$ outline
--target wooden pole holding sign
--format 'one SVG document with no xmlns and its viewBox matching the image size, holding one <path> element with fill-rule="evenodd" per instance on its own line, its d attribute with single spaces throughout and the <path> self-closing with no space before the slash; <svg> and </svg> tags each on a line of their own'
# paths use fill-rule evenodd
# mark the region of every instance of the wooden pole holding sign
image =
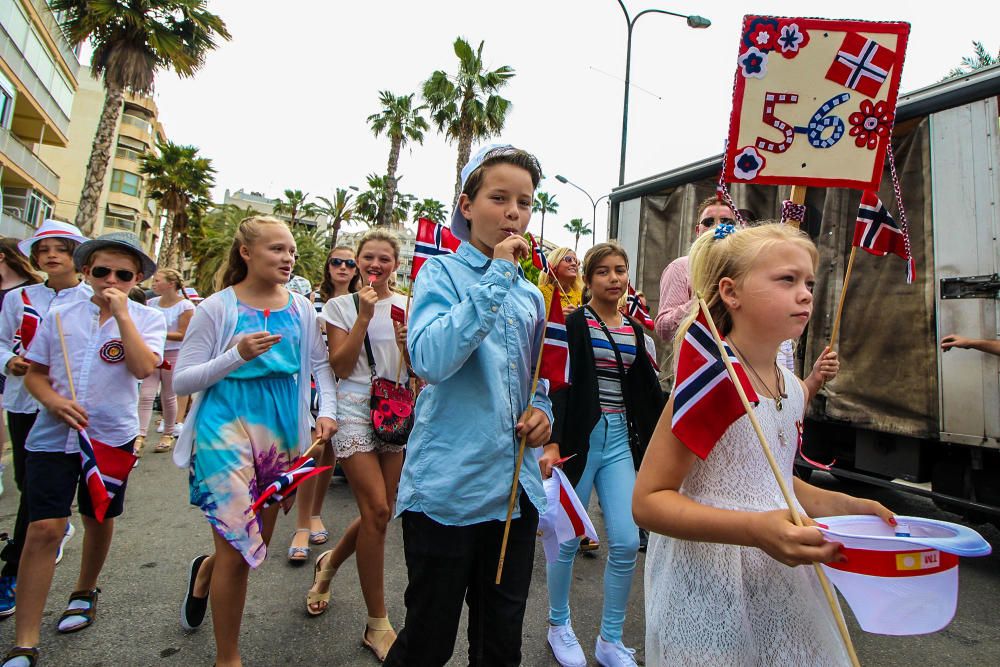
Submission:
<svg viewBox="0 0 1000 667">
<path fill-rule="evenodd" d="M 761 427 L 749 402 L 742 385 L 737 376 L 710 312 L 702 296 L 697 294 L 698 302 L 711 331 L 721 357 L 726 367 L 729 378 L 737 390 L 745 411 L 758 438 L 763 452 L 789 510 L 794 524 L 799 527 L 804 526 L 794 500 L 764 435 Z M 812 563 L 852 664 L 856 667 L 860 666 L 850 635 L 836 599 L 828 581 L 819 563 Z"/>
<path fill-rule="evenodd" d="M 796 185 L 791 186 L 790 201 L 798 205 L 804 205 L 806 197 L 807 187 L 808 186 Z M 799 228 L 799 220 L 789 220 L 787 224 Z"/>
</svg>

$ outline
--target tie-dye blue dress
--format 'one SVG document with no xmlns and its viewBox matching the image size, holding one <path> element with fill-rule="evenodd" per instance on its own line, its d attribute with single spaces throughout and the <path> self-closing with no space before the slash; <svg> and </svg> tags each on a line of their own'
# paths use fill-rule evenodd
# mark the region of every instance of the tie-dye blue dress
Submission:
<svg viewBox="0 0 1000 667">
<path fill-rule="evenodd" d="M 298 391 L 296 377 L 300 367 L 300 315 L 291 296 L 285 309 L 271 311 L 267 317 L 266 330 L 283 338 L 267 352 L 249 361 L 206 390 L 195 423 L 195 441 L 190 470 L 190 502 L 202 509 L 214 529 L 242 554 L 251 567 L 258 567 L 266 557 L 259 515 L 250 513 L 249 508 L 267 486 L 288 469 L 298 452 Z M 229 347 L 236 346 L 243 336 L 265 330 L 265 312 L 238 301 L 238 322 Z"/>
</svg>

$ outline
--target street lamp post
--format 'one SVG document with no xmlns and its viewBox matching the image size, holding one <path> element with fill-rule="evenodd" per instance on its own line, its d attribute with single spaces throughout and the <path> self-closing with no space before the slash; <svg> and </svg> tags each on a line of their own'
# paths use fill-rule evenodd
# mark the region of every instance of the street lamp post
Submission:
<svg viewBox="0 0 1000 667">
<path fill-rule="evenodd" d="M 609 194 L 602 195 L 595 200 L 587 191 L 578 185 L 570 181 L 562 175 L 555 175 L 556 180 L 564 184 L 568 184 L 584 193 L 592 203 L 593 210 L 592 227 L 592 234 L 595 244 L 596 242 L 596 211 L 597 205 L 601 200 L 609 197 Z"/>
<path fill-rule="evenodd" d="M 640 17 L 647 14 L 662 14 L 686 19 L 687 24 L 690 28 L 701 29 L 708 28 L 711 24 L 710 20 L 697 15 L 685 15 L 659 9 L 646 9 L 631 17 L 622 0 L 617 0 L 624 14 L 627 24 L 627 44 L 624 95 L 620 159 L 619 186 L 624 185 L 627 138 L 628 112 L 629 101 L 632 35 L 634 26 Z"/>
</svg>

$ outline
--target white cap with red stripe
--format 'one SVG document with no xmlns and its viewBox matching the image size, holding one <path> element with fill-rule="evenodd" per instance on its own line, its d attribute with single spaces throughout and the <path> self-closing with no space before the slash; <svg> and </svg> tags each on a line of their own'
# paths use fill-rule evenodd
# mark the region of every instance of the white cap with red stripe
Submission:
<svg viewBox="0 0 1000 667">
<path fill-rule="evenodd" d="M 851 515 L 815 519 L 828 540 L 840 543 L 847 562 L 824 564 L 824 571 L 849 604 L 863 630 L 873 633 L 891 635 L 911 635 L 935 632 L 947 626 L 953 618 L 957 605 L 959 556 L 975 557 L 991 554 L 991 546 L 978 532 L 959 524 L 917 517 L 897 516 L 895 528 L 872 515 Z"/>
<path fill-rule="evenodd" d="M 19 242 L 17 247 L 24 255 L 29 256 L 33 245 L 42 240 L 52 238 L 60 238 L 70 240 L 80 244 L 84 243 L 88 240 L 76 226 L 69 223 L 60 221 L 47 219 L 40 225 L 32 236 Z"/>
</svg>

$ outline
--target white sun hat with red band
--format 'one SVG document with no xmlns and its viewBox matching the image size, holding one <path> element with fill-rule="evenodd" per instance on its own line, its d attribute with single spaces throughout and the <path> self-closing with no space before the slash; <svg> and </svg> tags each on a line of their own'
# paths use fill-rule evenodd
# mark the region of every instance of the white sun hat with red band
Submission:
<svg viewBox="0 0 1000 667">
<path fill-rule="evenodd" d="M 911 635 L 935 632 L 947 626 L 953 618 L 957 606 L 959 557 L 985 556 L 992 552 L 990 544 L 975 530 L 953 523 L 917 517 L 897 516 L 895 528 L 872 515 L 854 515 L 815 519 L 828 540 L 840 543 L 847 562 L 823 564 L 825 572 L 849 604 L 863 631 L 888 635 Z"/>
<path fill-rule="evenodd" d="M 76 226 L 69 223 L 60 221 L 47 219 L 40 225 L 32 236 L 28 238 L 18 242 L 18 248 L 25 256 L 29 256 L 32 248 L 34 244 L 42 240 L 52 238 L 60 238 L 70 240 L 80 244 L 84 243 L 88 240 Z"/>
<path fill-rule="evenodd" d="M 203 297 L 200 296 L 195 288 L 191 287 L 185 287 L 184 292 L 185 296 L 192 302 L 202 301 Z"/>
</svg>

